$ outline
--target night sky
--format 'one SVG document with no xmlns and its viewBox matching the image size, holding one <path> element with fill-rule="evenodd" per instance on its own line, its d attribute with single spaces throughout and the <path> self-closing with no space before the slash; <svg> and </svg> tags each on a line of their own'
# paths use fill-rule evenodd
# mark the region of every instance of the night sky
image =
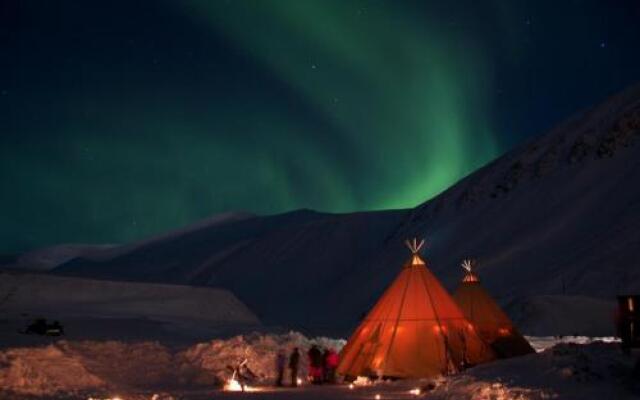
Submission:
<svg viewBox="0 0 640 400">
<path fill-rule="evenodd" d="M 310 1 L 302 0 L 280 1 L 50 1 L 0 0 L 0 252 L 8 253 L 61 242 L 115 243 L 129 241 L 180 227 L 219 212 L 238 210 L 266 214 L 305 208 L 336 212 L 410 207 L 427 200 L 473 170 L 565 118 L 640 80 L 640 1 Z"/>
</svg>

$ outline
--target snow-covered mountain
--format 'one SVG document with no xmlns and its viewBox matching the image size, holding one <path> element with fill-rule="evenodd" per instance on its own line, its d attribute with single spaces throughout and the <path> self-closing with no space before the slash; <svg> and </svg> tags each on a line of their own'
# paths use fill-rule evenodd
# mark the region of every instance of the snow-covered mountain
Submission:
<svg viewBox="0 0 640 400">
<path fill-rule="evenodd" d="M 636 86 L 569 120 L 548 133 L 512 151 L 461 180 L 445 192 L 413 209 L 336 215 L 303 210 L 280 215 L 243 219 L 220 225 L 206 226 L 133 247 L 132 251 L 104 260 L 76 258 L 56 268 L 55 273 L 109 279 L 183 283 L 224 287 L 231 290 L 267 323 L 280 324 L 318 333 L 346 333 L 377 298 L 408 255 L 402 240 L 415 236 L 427 238 L 425 256 L 436 275 L 452 290 L 461 276 L 459 261 L 464 257 L 477 257 L 482 284 L 511 310 L 526 310 L 544 303 L 550 307 L 563 296 L 598 298 L 609 303 L 617 292 L 640 292 L 640 186 L 640 86 Z M 589 301 L 584 301 L 584 314 L 589 314 Z M 613 326 L 609 320 L 601 322 L 603 327 Z M 540 295 L 555 295 L 540 300 Z"/>
<path fill-rule="evenodd" d="M 160 241 L 168 241 L 174 238 L 188 233 L 192 231 L 219 226 L 256 217 L 252 214 L 243 212 L 228 212 L 213 216 L 177 230 L 155 236 L 139 241 L 122 245 L 108 244 L 102 245 L 80 244 L 62 244 L 50 246 L 29 251 L 18 256 L 11 262 L 7 262 L 5 266 L 13 269 L 43 271 L 50 270 L 75 258 L 81 258 L 94 261 L 106 261 L 123 255 L 141 247 Z M 0 265 L 3 265 L 1 260 Z"/>
<path fill-rule="evenodd" d="M 114 245 L 103 245 L 75 244 L 70 243 L 50 246 L 33 250 L 20 255 L 16 258 L 14 262 L 9 264 L 10 267 L 27 270 L 42 271 L 46 271 L 65 263 L 75 258 L 81 257 L 87 259 L 101 258 L 104 254 L 108 254 L 110 250 L 120 246 Z"/>
</svg>

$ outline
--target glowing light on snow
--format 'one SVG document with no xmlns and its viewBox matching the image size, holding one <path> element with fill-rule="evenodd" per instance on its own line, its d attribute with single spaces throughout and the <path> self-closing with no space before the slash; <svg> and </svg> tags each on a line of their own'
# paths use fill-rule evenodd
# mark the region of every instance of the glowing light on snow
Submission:
<svg viewBox="0 0 640 400">
<path fill-rule="evenodd" d="M 301 378 L 297 378 L 297 383 L 298 385 L 302 385 L 303 381 Z"/>
<path fill-rule="evenodd" d="M 381 399 L 381 395 L 380 394 L 376 394 L 374 398 L 376 399 L 374 400 L 379 400 Z"/>
<path fill-rule="evenodd" d="M 236 392 L 240 391 L 249 392 L 255 392 L 260 391 L 260 389 L 248 386 L 249 385 L 244 385 L 244 390 L 242 385 L 236 380 L 236 379 L 232 378 L 228 380 L 227 381 L 222 389 L 225 391 L 229 391 Z"/>
<path fill-rule="evenodd" d="M 417 396 L 418 396 L 422 393 L 421 392 L 420 388 L 415 388 L 411 390 L 410 389 L 410 394 Z"/>
<path fill-rule="evenodd" d="M 358 376 L 355 381 L 353 381 L 352 385 L 359 386 L 367 386 L 371 385 L 371 380 L 367 377 L 362 376 Z"/>
<path fill-rule="evenodd" d="M 224 387 L 225 392 L 226 391 L 243 391 L 242 387 L 238 381 L 234 379 L 229 379 L 226 383 Z"/>
<path fill-rule="evenodd" d="M 351 390 L 355 389 L 354 388 L 354 384 L 352 383 L 348 385 L 348 388 Z"/>
</svg>

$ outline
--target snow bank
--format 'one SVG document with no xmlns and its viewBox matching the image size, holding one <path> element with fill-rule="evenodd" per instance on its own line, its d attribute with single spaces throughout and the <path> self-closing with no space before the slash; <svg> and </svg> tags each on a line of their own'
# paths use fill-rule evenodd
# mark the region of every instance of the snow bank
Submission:
<svg viewBox="0 0 640 400">
<path fill-rule="evenodd" d="M 68 357 L 78 361 L 89 371 L 109 383 L 110 387 L 123 388 L 153 389 L 167 386 L 168 382 L 172 386 L 176 379 L 174 355 L 171 350 L 157 342 L 125 343 L 115 341 L 97 342 L 93 341 L 71 342 L 62 341 L 57 344 L 58 348 Z"/>
<path fill-rule="evenodd" d="M 384 382 L 350 390 L 344 386 L 325 386 L 303 385 L 303 389 L 279 391 L 269 388 L 275 380 L 275 356 L 280 349 L 289 353 L 296 346 L 302 352 L 300 377 L 305 377 L 307 362 L 306 351 L 313 344 L 340 350 L 345 341 L 326 338 L 308 338 L 296 331 L 285 334 L 253 334 L 213 340 L 183 348 L 171 348 L 156 342 L 127 343 L 114 341 L 61 341 L 49 346 L 30 348 L 17 348 L 0 351 L 0 398 L 25 398 L 20 396 L 39 396 L 49 398 L 113 398 L 117 392 L 124 399 L 151 399 L 153 394 L 162 393 L 165 398 L 187 398 L 204 393 L 209 395 L 231 376 L 226 366 L 234 366 L 246 358 L 257 379 L 250 385 L 262 387 L 264 398 L 339 399 L 373 399 L 378 392 L 383 400 L 417 398 L 409 392 L 421 387 L 425 398 L 440 400 L 484 400 L 601 399 L 623 399 L 638 398 L 638 392 L 633 393 L 632 371 L 635 359 L 622 353 L 616 343 L 590 342 L 589 338 L 565 338 L 561 340 L 583 341 L 588 344 L 562 343 L 554 344 L 557 338 L 533 338 L 532 343 L 538 348 L 553 345 L 538 353 L 481 365 L 454 376 L 436 380 L 433 390 L 427 388 L 431 381 L 410 381 Z M 215 398 L 244 398 L 242 394 L 216 392 Z"/>
<path fill-rule="evenodd" d="M 569 343 L 578 344 L 590 344 L 595 342 L 612 343 L 620 343 L 621 341 L 619 338 L 610 336 L 604 337 L 573 336 L 525 336 L 531 345 L 537 352 L 541 352 L 550 348 L 558 344 L 571 344 Z"/>
<path fill-rule="evenodd" d="M 71 356 L 58 346 L 52 345 L 47 347 L 37 348 L 29 348 L 11 349 L 0 353 L 0 391 L 12 392 L 30 395 L 44 395 L 57 392 L 74 393 L 83 390 L 101 388 L 106 385 L 105 381 L 89 372 L 80 360 Z"/>
<path fill-rule="evenodd" d="M 297 332 L 291 332 L 283 335 L 252 335 L 238 336 L 225 340 L 214 340 L 208 343 L 197 344 L 185 351 L 182 355 L 187 365 L 195 366 L 207 376 L 212 376 L 219 380 L 224 380 L 230 375 L 226 366 L 234 366 L 248 358 L 248 365 L 252 372 L 257 375 L 259 383 L 272 383 L 276 380 L 275 361 L 276 355 L 279 350 L 285 351 L 288 357 L 294 347 L 298 347 L 301 353 L 301 360 L 299 376 L 304 377 L 307 373 L 307 362 L 306 351 L 314 344 L 324 348 L 331 348 L 339 352 L 344 345 L 345 341 L 322 337 L 310 339 Z"/>
<path fill-rule="evenodd" d="M 617 344 L 597 342 L 585 345 L 570 343 L 562 343 L 540 353 L 478 366 L 460 375 L 449 378 L 429 395 L 430 399 L 442 400 L 447 399 L 520 399 L 524 400 L 553 399 L 597 399 L 606 398 L 625 399 L 638 398 L 638 392 L 634 393 L 632 374 L 635 358 L 622 354 Z"/>
<path fill-rule="evenodd" d="M 313 344 L 340 351 L 345 341 L 326 338 L 309 339 L 296 331 L 280 335 L 251 334 L 197 344 L 185 349 L 171 349 L 157 342 L 126 343 L 115 341 L 63 341 L 44 347 L 8 349 L 0 352 L 0 393 L 7 392 L 25 395 L 48 396 L 57 393 L 74 393 L 92 390 L 99 393 L 105 392 L 176 389 L 220 386 L 230 375 L 227 366 L 235 366 L 247 357 L 249 367 L 257 376 L 256 384 L 271 384 L 275 379 L 275 356 L 280 349 L 285 350 L 289 354 L 295 346 L 302 352 L 300 378 L 306 375 L 306 351 Z"/>
</svg>

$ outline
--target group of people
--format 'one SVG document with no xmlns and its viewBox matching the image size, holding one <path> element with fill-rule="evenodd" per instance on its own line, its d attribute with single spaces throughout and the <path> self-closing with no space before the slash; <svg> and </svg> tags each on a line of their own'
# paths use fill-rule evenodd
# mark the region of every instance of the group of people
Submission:
<svg viewBox="0 0 640 400">
<path fill-rule="evenodd" d="M 330 383 L 335 383 L 336 379 L 336 371 L 339 361 L 339 355 L 334 349 L 328 348 L 323 350 L 315 344 L 307 351 L 309 379 L 315 384 Z M 288 366 L 290 373 L 291 386 L 295 388 L 298 384 L 298 374 L 300 363 L 300 351 L 296 346 L 293 350 L 288 359 Z M 276 360 L 277 377 L 276 386 L 283 386 L 287 358 L 284 351 L 280 350 L 277 355 Z"/>
</svg>

